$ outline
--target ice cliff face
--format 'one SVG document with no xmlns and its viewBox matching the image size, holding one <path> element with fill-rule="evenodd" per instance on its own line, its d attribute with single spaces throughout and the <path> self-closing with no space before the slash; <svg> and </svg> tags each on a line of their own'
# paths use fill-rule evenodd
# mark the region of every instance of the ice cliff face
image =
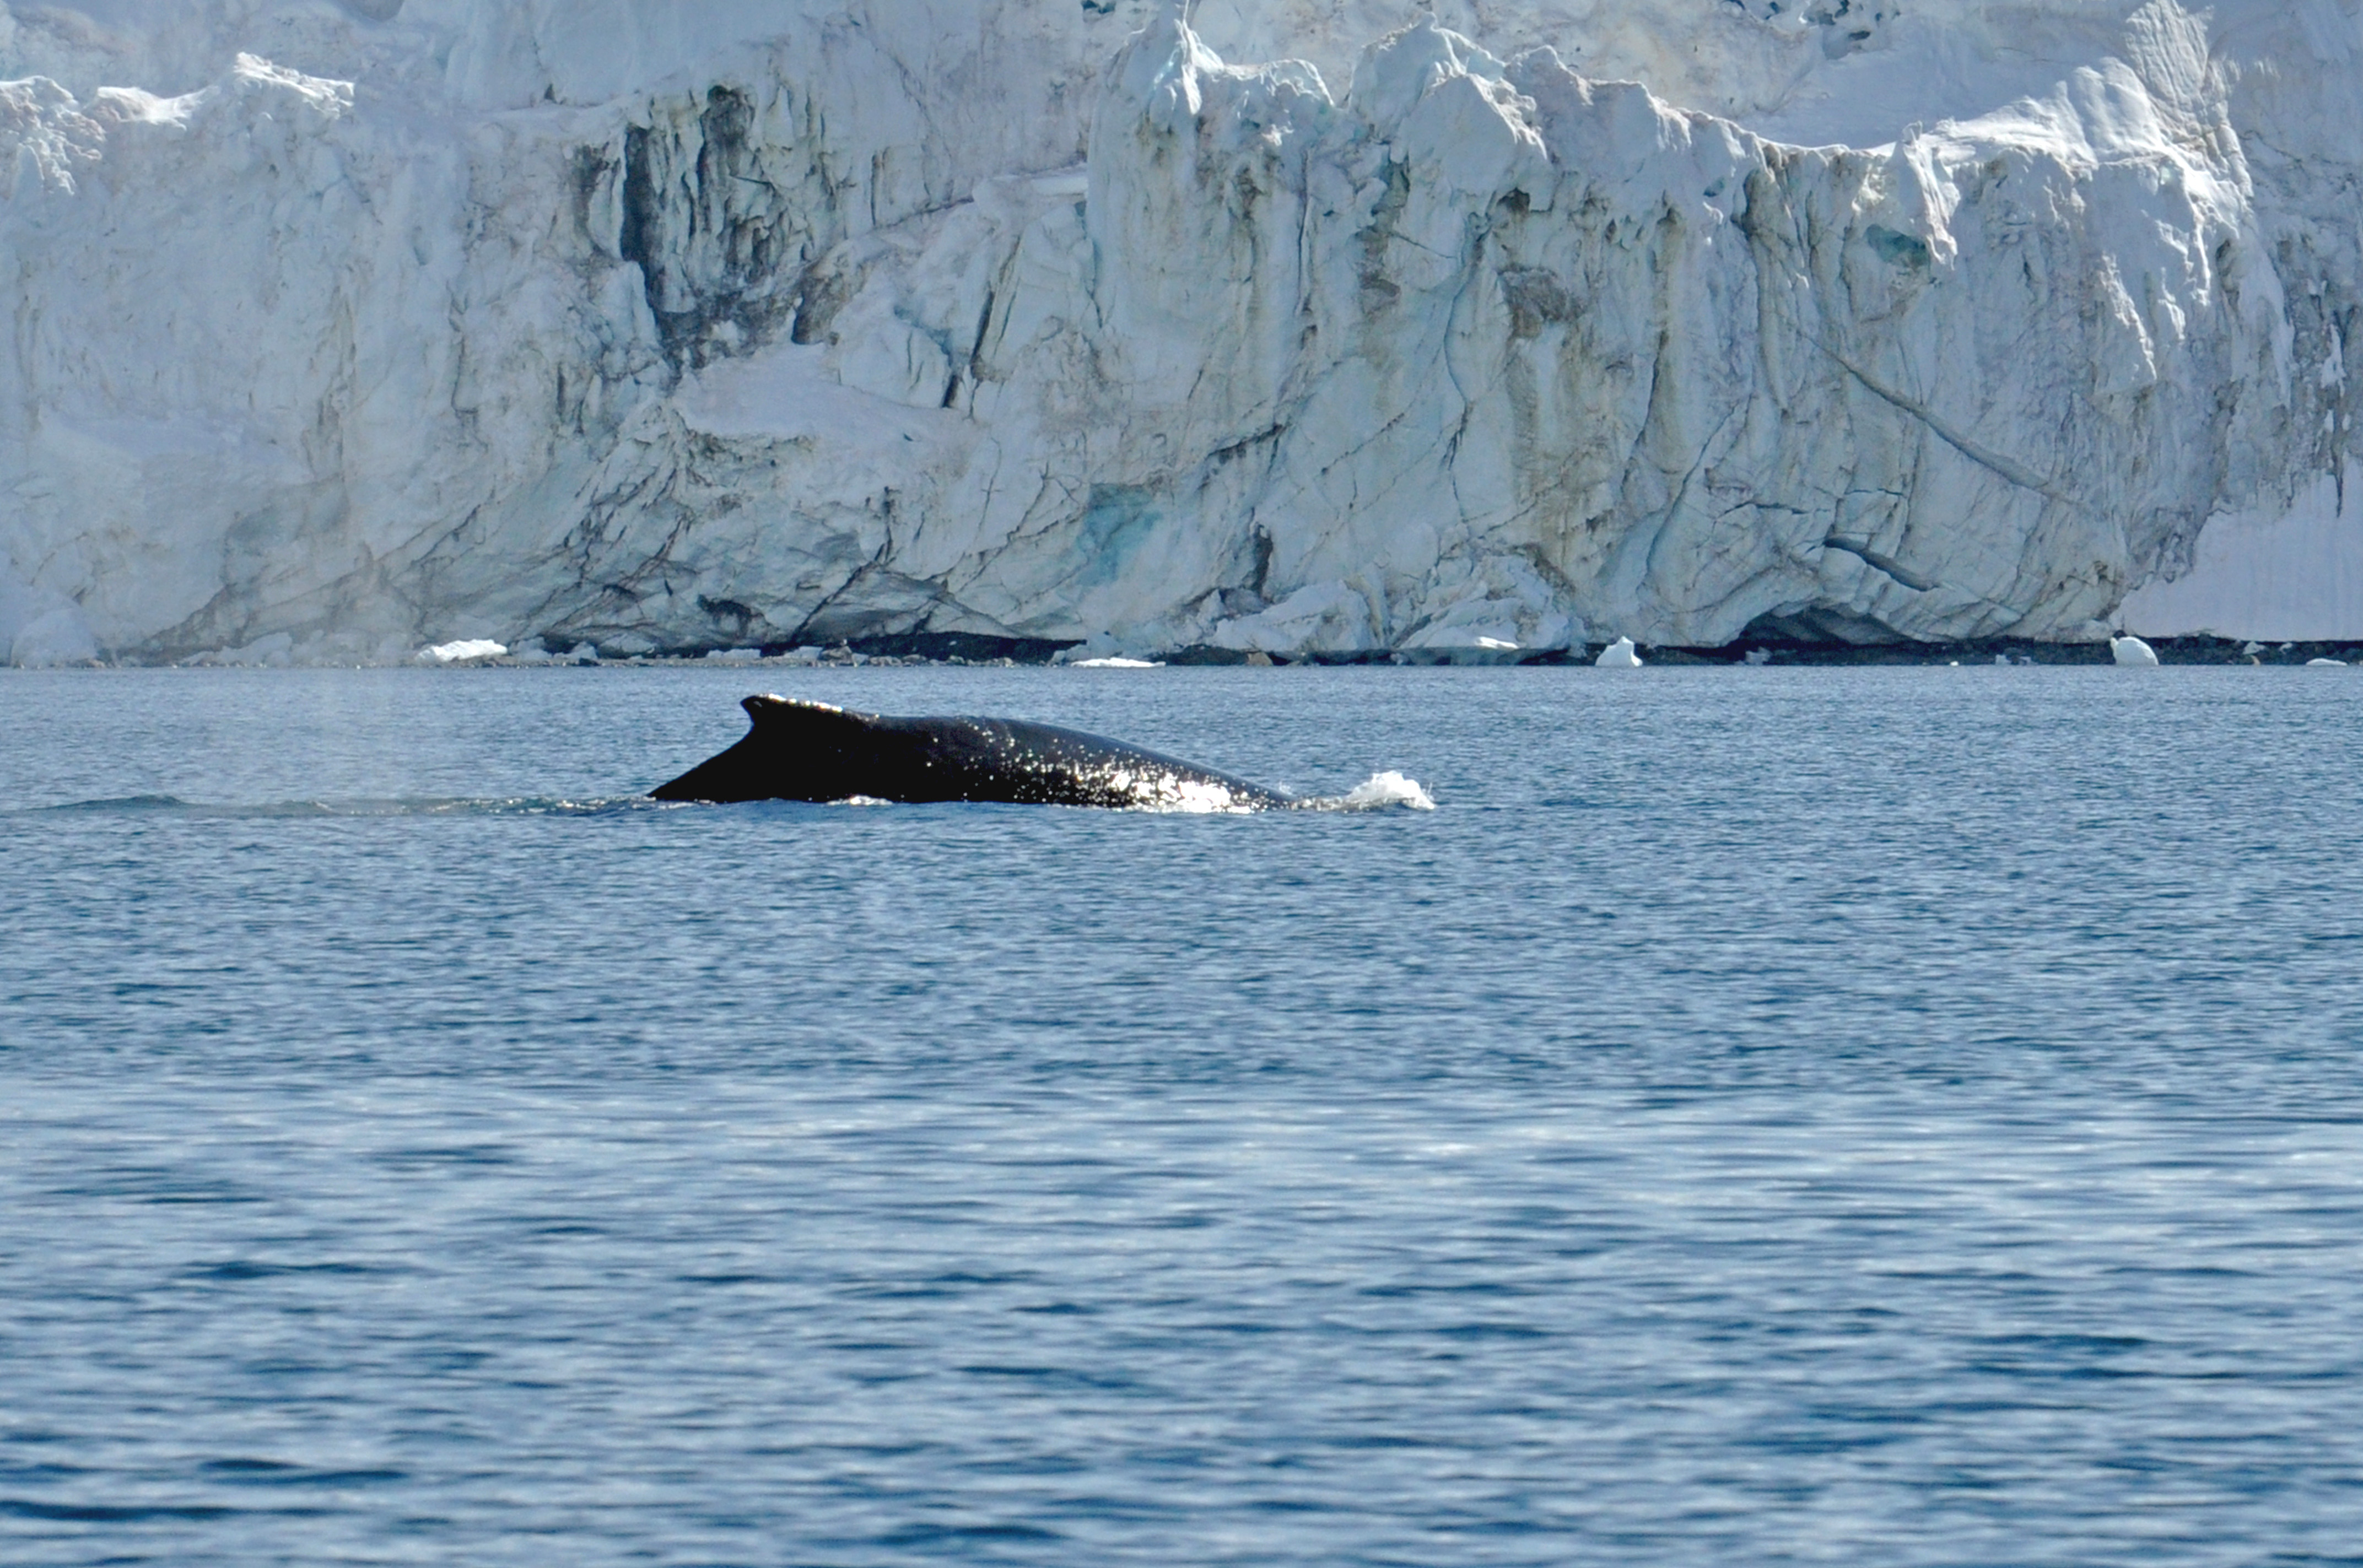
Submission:
<svg viewBox="0 0 2363 1568">
<path fill-rule="evenodd" d="M 374 657 L 468 635 L 675 650 L 926 631 L 1295 651 L 1727 641 L 1757 623 L 1822 637 L 2092 636 L 2124 613 L 2242 635 L 2363 634 L 2363 602 L 2320 586 L 2363 564 L 2345 529 L 2363 24 L 2347 0 L 1970 5 L 1969 0 L 1548 0 L 1441 6 L 1441 27 L 1386 0 L 1203 0 L 1192 18 L 1134 0 L 186 0 L 0 12 L 0 248 L 16 273 L 16 328 L 0 361 L 0 656 L 171 657 L 285 636 L 292 657 Z"/>
</svg>

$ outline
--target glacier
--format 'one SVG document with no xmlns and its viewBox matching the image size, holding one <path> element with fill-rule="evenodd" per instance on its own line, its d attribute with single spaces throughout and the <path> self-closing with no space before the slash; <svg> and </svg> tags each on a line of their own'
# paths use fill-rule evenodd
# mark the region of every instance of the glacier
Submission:
<svg viewBox="0 0 2363 1568">
<path fill-rule="evenodd" d="M 460 644 L 679 654 L 928 633 L 1064 641 L 1103 658 L 1211 648 L 1458 661 L 1613 642 L 1708 646 L 1761 634 L 1846 641 L 2178 635 L 2363 637 L 2363 543 L 2347 516 L 2363 172 L 2363 6 L 2355 0 L 169 0 L 0 6 L 0 248 L 16 276 L 14 330 L 0 368 L 0 660 L 388 662 Z"/>
</svg>

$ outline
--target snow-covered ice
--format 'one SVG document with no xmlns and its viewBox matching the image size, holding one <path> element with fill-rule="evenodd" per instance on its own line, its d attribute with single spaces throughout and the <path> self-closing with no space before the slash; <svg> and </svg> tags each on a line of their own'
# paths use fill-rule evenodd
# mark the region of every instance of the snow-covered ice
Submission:
<svg viewBox="0 0 2363 1568">
<path fill-rule="evenodd" d="M 421 650 L 417 656 L 418 662 L 443 665 L 471 662 L 505 656 L 509 650 L 504 644 L 488 639 L 466 639 L 429 646 Z M 283 639 L 286 634 L 278 634 Z"/>
<path fill-rule="evenodd" d="M 15 275 L 18 326 L 0 357 L 0 656 L 16 664 L 236 654 L 283 635 L 286 662 L 391 660 L 451 644 L 689 653 L 929 631 L 1067 639 L 1131 658 L 1188 645 L 1480 663 L 1580 647 L 1611 627 L 1652 644 L 1722 644 L 1751 630 L 1831 637 L 2363 636 L 2363 528 L 2347 522 L 2363 250 L 2363 5 L 2357 0 L 1199 0 L 1187 23 L 1163 0 L 1039 6 L 1011 0 L 86 0 L 0 6 L 0 250 Z"/>
</svg>

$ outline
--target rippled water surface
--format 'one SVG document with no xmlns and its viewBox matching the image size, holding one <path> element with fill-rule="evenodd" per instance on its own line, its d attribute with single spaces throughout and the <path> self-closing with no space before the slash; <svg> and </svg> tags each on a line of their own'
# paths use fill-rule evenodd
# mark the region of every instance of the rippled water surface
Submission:
<svg viewBox="0 0 2363 1568">
<path fill-rule="evenodd" d="M 0 672 L 0 1562 L 58 1563 L 2251 1563 L 2363 1561 L 2363 670 L 1781 669 Z M 1437 811 L 1198 817 L 983 806 L 656 808 L 631 797 L 738 737 L 737 697 L 760 687 L 888 712 L 983 712 L 1077 725 L 1315 794 L 1398 767 L 1433 790 Z"/>
</svg>

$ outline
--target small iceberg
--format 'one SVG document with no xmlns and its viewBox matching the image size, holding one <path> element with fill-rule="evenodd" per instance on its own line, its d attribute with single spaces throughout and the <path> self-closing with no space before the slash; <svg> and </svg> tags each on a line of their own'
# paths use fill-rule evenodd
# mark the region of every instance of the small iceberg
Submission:
<svg viewBox="0 0 2363 1568">
<path fill-rule="evenodd" d="M 1150 661 L 1121 657 L 1104 657 L 1071 661 L 1069 668 L 1106 668 L 1142 669 L 1166 668 L 1162 661 Z"/>
<path fill-rule="evenodd" d="M 416 657 L 418 662 L 441 665 L 461 663 L 505 656 L 509 650 L 505 645 L 487 639 L 465 639 L 423 648 Z"/>
<path fill-rule="evenodd" d="M 1636 646 L 1629 636 L 1621 636 L 1606 647 L 1594 661 L 1597 668 L 1639 668 L 1644 663 L 1636 651 Z"/>
<path fill-rule="evenodd" d="M 2308 660 L 2305 668 L 2347 668 L 2347 661 L 2330 657 L 2316 657 Z"/>
<path fill-rule="evenodd" d="M 2154 649 L 2144 640 L 2133 635 L 2113 636 L 2109 640 L 2114 662 L 2120 666 L 2133 668 L 2158 668 L 2159 663 Z"/>
</svg>

